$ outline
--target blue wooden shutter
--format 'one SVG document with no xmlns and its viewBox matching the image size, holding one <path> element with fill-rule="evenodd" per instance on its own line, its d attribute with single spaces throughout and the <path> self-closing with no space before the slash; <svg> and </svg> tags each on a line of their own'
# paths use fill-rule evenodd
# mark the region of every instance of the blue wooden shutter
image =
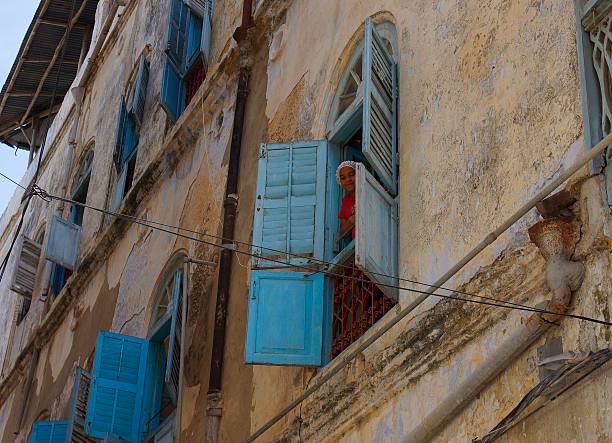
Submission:
<svg viewBox="0 0 612 443">
<path fill-rule="evenodd" d="M 46 422 L 36 422 L 32 424 L 32 431 L 28 443 L 65 443 L 68 427 L 68 421 L 48 421 Z"/>
<path fill-rule="evenodd" d="M 78 248 L 81 228 L 77 225 L 54 215 L 51 220 L 45 254 L 45 258 L 67 269 L 74 270 L 78 256 Z"/>
<path fill-rule="evenodd" d="M 608 47 L 612 42 L 610 36 L 612 26 L 610 21 L 605 19 L 612 14 L 612 2 L 608 0 L 591 0 L 583 6 L 583 0 L 575 0 L 577 35 L 577 46 L 584 125 L 584 137 L 585 145 L 590 149 L 598 143 L 611 132 L 612 118 L 612 100 L 609 95 L 610 70 L 612 64 L 607 53 Z M 605 154 L 601 157 L 594 159 L 591 164 L 591 170 L 596 173 L 604 171 L 606 195 L 605 199 L 608 206 L 612 207 L 612 149 L 608 148 Z"/>
<path fill-rule="evenodd" d="M 123 97 L 121 100 L 116 130 L 115 141 L 115 145 L 113 155 L 113 159 L 117 170 L 120 170 L 121 165 L 120 162 L 122 154 L 125 138 L 125 128 L 127 121 L 128 114 Z"/>
<path fill-rule="evenodd" d="M 139 66 L 137 75 L 132 92 L 130 106 L 128 107 L 128 111 L 136 123 L 140 126 L 143 122 L 147 88 L 149 77 L 149 67 L 145 57 L 141 54 L 139 62 Z"/>
<path fill-rule="evenodd" d="M 176 65 L 182 68 L 184 66 L 186 46 L 187 22 L 189 13 L 189 9 L 182 0 L 171 0 L 170 7 L 169 28 L 168 32 L 167 55 L 174 61 Z"/>
<path fill-rule="evenodd" d="M 326 169 L 327 155 L 327 140 L 270 144 L 261 146 L 257 184 L 257 192 L 253 231 L 254 253 L 259 255 L 294 264 L 304 264 L 309 262 L 308 257 L 323 259 Z M 255 258 L 254 267 L 275 266 L 283 266 L 278 263 Z M 289 255 L 284 251 L 304 256 L 304 258 Z"/>
<path fill-rule="evenodd" d="M 363 165 L 358 165 L 356 181 L 356 228 L 355 251 L 355 264 L 361 269 L 375 282 L 385 285 L 397 286 L 398 247 L 398 213 L 396 200 L 390 196 L 372 175 L 367 171 Z M 397 301 L 398 297 L 398 289 L 380 285 L 381 290 L 390 298 Z"/>
<path fill-rule="evenodd" d="M 324 276 L 321 272 L 310 276 L 301 272 L 287 272 L 253 271 L 251 276 L 248 306 L 248 313 L 245 358 L 246 363 L 260 364 L 318 366 L 322 364 Z"/>
<path fill-rule="evenodd" d="M 212 37 L 212 21 L 214 10 L 214 5 L 212 0 L 203 0 L 204 2 L 203 24 L 202 28 L 201 43 L 201 50 L 207 69 L 210 64 L 210 53 Z"/>
<path fill-rule="evenodd" d="M 181 344 L 182 326 L 182 315 L 184 299 L 183 293 L 182 274 L 182 270 L 178 269 L 175 273 L 173 292 L 171 328 L 170 329 L 168 356 L 166 364 L 165 377 L 165 382 L 172 400 L 176 404 L 178 400 L 179 388 L 180 364 L 180 358 L 182 343 Z"/>
<path fill-rule="evenodd" d="M 363 108 L 363 142 L 362 151 L 389 191 L 395 195 L 397 187 L 397 70 L 392 55 L 375 29 L 372 20 L 368 17 L 365 24 L 365 38 L 363 68 L 364 101 Z"/>
<path fill-rule="evenodd" d="M 140 442 L 139 433 L 142 408 L 148 348 L 148 341 L 138 338 L 106 332 L 100 332 L 98 336 L 92 376 L 93 377 L 87 411 L 87 433 L 97 438 L 103 438 L 108 433 L 131 442 Z"/>
<path fill-rule="evenodd" d="M 203 19 L 194 13 L 190 13 L 189 16 L 187 39 L 186 66 L 190 67 L 200 54 L 200 50 L 202 35 L 203 23 Z"/>
<path fill-rule="evenodd" d="M 80 443 L 96 443 L 96 440 L 86 434 L 85 428 L 86 424 L 86 418 L 87 406 L 89 398 L 89 393 L 91 385 L 91 375 L 82 368 L 77 367 L 75 371 L 74 383 L 72 390 L 70 404 L 70 416 L 68 424 L 67 439 L 67 443 L 77 442 Z"/>
<path fill-rule="evenodd" d="M 126 164 L 131 158 L 138 144 L 139 136 L 135 121 L 131 115 L 128 115 L 125 126 L 125 131 L 124 146 L 122 151 L 120 160 L 121 168 L 124 168 Z"/>
<path fill-rule="evenodd" d="M 161 103 L 165 110 L 172 119 L 176 121 L 182 112 L 184 105 L 184 84 L 180 70 L 179 70 L 171 59 L 167 57 L 163 75 L 161 99 Z"/>
</svg>

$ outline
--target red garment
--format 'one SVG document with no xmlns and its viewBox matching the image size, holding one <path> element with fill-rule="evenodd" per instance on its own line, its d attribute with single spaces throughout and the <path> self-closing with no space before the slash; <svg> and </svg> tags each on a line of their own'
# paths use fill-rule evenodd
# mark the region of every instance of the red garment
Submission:
<svg viewBox="0 0 612 443">
<path fill-rule="evenodd" d="M 346 194 L 343 198 L 341 203 L 341 207 L 338 215 L 339 219 L 347 219 L 353 215 L 354 215 L 355 211 L 354 212 L 355 206 L 355 196 L 350 194 Z M 352 229 L 352 239 L 354 239 L 356 231 L 354 226 Z"/>
</svg>

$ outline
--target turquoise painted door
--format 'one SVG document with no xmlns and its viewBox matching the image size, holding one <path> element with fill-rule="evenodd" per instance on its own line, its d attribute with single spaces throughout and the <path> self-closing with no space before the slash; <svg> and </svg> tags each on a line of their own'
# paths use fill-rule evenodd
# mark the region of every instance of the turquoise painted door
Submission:
<svg viewBox="0 0 612 443">
<path fill-rule="evenodd" d="M 98 336 L 92 374 L 92 381 L 86 419 L 86 429 L 89 434 L 97 438 L 104 438 L 107 433 L 134 443 L 140 441 L 140 422 L 143 398 L 148 348 L 148 341 L 138 338 L 106 332 L 100 332 Z"/>
<path fill-rule="evenodd" d="M 324 281 L 324 275 L 320 273 L 308 276 L 302 272 L 287 272 L 253 271 L 251 277 L 248 305 L 247 333 L 245 351 L 245 363 L 258 364 L 320 366 L 322 362 Z"/>
</svg>

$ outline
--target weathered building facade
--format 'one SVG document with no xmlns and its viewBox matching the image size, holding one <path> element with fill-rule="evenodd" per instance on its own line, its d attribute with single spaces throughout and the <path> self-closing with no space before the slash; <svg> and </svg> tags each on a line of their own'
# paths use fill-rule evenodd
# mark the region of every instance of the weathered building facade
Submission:
<svg viewBox="0 0 612 443">
<path fill-rule="evenodd" d="M 341 0 L 202 0 L 43 0 L 2 93 L 0 138 L 6 142 L 31 151 L 31 164 L 0 222 L 2 258 L 16 237 L 2 280 L 0 415 L 1 441 L 93 441 L 118 437 L 126 441 L 256 441 L 461 442 L 483 437 L 501 423 L 494 436 L 501 441 L 610 441 L 612 389 L 609 377 L 612 241 L 610 169 L 600 154 L 544 196 L 538 193 L 598 146 L 610 133 L 609 84 L 610 5 L 608 1 L 516 0 L 461 1 Z M 342 194 L 334 175 L 341 160 L 357 160 L 356 234 L 340 239 L 338 217 Z M 440 278 L 483 241 L 489 246 L 445 278 Z M 41 56 L 39 39 L 54 39 L 56 43 Z"/>
</svg>

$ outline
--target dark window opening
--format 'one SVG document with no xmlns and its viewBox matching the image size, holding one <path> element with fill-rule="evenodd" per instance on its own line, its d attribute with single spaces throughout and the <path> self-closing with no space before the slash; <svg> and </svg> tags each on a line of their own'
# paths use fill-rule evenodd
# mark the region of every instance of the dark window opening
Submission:
<svg viewBox="0 0 612 443">
<path fill-rule="evenodd" d="M 20 310 L 19 310 L 17 318 L 17 324 L 19 324 L 24 320 L 28 313 L 30 309 L 31 305 L 31 300 L 30 298 L 22 297 L 21 300 Z"/>
</svg>

